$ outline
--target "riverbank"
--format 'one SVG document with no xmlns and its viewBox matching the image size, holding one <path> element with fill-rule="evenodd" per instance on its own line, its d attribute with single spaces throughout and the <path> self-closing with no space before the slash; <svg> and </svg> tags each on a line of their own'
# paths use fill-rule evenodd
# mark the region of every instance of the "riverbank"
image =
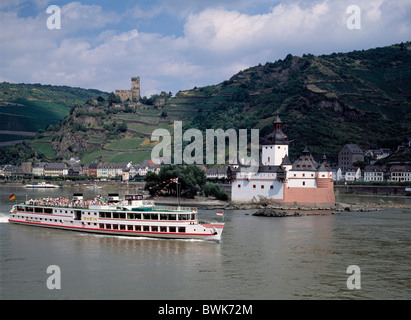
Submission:
<svg viewBox="0 0 411 320">
<path fill-rule="evenodd" d="M 194 206 L 203 209 L 214 209 L 237 210 L 254 210 L 252 209 L 262 210 L 266 209 L 279 212 L 283 211 L 289 213 L 299 212 L 301 216 L 312 213 L 331 214 L 341 212 L 358 212 L 379 211 L 387 208 L 394 209 L 411 209 L 411 204 L 401 204 L 390 201 L 378 203 L 346 203 L 338 202 L 333 206 L 307 206 L 295 205 L 289 206 L 276 203 L 271 203 L 265 204 L 255 203 L 235 204 L 228 201 L 223 201 L 203 198 L 189 199 L 180 199 L 180 206 Z M 177 205 L 177 198 L 159 198 L 156 200 L 156 204 L 165 205 Z"/>
</svg>

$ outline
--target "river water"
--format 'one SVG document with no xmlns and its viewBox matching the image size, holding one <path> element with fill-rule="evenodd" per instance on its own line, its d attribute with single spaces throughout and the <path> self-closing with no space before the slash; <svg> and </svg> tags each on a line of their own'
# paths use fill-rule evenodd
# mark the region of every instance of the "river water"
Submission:
<svg viewBox="0 0 411 320">
<path fill-rule="evenodd" d="M 9 201 L 10 194 L 15 193 L 17 201 L 24 201 L 26 194 L 31 198 L 46 196 L 68 196 L 81 190 L 66 188 L 55 190 L 27 190 L 21 187 L 0 186 L 0 299 L 154 299 L 167 300 L 194 299 L 207 300 L 232 299 L 239 300 L 310 299 L 411 299 L 411 210 L 403 209 L 358 213 L 343 213 L 335 215 L 275 218 L 255 217 L 251 215 L 255 210 L 225 210 L 224 217 L 226 224 L 221 243 L 184 240 L 163 240 L 95 235 L 85 233 L 9 224 L 7 220 L 9 211 L 15 200 Z M 47 268 L 52 265 L 60 267 L 61 289 L 48 290 L 47 281 L 52 274 L 47 272 Z M 200 218 L 220 220 L 215 214 L 215 210 L 199 210 Z M 354 265 L 359 268 L 355 274 L 347 273 L 347 268 Z M 348 289 L 347 282 L 360 285 L 360 289 Z M 96 192 L 82 190 L 87 198 L 94 196 Z M 347 280 L 355 275 L 355 280 Z"/>
</svg>

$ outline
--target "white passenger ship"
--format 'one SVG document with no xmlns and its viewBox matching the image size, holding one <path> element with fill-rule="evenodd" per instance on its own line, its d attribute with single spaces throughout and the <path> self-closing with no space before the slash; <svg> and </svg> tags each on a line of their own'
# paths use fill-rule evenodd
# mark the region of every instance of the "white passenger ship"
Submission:
<svg viewBox="0 0 411 320">
<path fill-rule="evenodd" d="M 198 220 L 197 208 L 165 206 L 156 206 L 152 200 L 145 200 L 142 195 L 133 194 L 124 196 L 124 200 L 120 200 L 118 194 L 110 194 L 106 197 L 100 197 L 90 200 L 84 200 L 82 194 L 74 194 L 72 201 L 65 197 L 59 198 L 44 198 L 40 200 L 29 200 L 13 206 L 10 212 L 9 222 L 13 223 L 45 227 L 113 235 L 134 236 L 177 239 L 196 239 L 220 241 L 224 226 L 224 222 L 202 222 Z"/>
</svg>

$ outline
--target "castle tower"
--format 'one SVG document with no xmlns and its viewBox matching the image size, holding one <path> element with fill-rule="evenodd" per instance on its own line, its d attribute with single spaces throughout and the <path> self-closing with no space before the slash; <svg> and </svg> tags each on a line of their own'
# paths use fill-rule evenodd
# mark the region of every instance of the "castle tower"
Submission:
<svg viewBox="0 0 411 320">
<path fill-rule="evenodd" d="M 263 165 L 269 165 L 278 166 L 282 164 L 283 160 L 288 154 L 288 138 L 282 130 L 283 123 L 277 114 L 276 118 L 273 122 L 273 131 L 266 139 L 266 140 L 262 146 L 262 161 L 261 159 Z"/>
<path fill-rule="evenodd" d="M 317 178 L 317 187 L 320 188 L 333 188 L 333 182 L 332 173 L 327 161 L 325 154 L 323 156 L 322 162 L 318 169 Z"/>
<path fill-rule="evenodd" d="M 137 102 L 140 98 L 140 78 L 138 77 L 132 77 L 131 80 L 131 92 L 132 98 L 136 98 L 137 100 Z"/>
</svg>

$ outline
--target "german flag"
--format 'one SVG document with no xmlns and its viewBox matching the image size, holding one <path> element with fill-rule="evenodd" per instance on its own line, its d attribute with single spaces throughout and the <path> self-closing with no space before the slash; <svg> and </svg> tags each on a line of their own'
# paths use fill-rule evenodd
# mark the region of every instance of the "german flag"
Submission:
<svg viewBox="0 0 411 320">
<path fill-rule="evenodd" d="M 14 193 L 8 198 L 11 200 L 15 199 L 15 194 Z"/>
</svg>

